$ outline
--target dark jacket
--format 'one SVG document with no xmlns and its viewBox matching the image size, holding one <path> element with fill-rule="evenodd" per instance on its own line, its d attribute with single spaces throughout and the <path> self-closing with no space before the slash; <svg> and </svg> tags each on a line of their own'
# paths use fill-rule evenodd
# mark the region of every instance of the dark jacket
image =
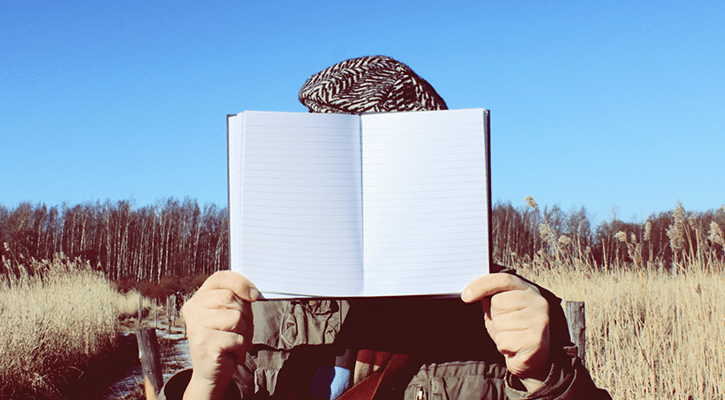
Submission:
<svg viewBox="0 0 725 400">
<path fill-rule="evenodd" d="M 416 363 L 404 392 L 404 399 L 609 399 L 607 392 L 596 388 L 570 341 L 565 318 L 558 298 L 541 287 L 542 294 L 550 302 L 552 367 L 542 389 L 535 393 L 527 393 L 517 378 L 508 372 L 503 359 L 485 330 L 481 304 L 466 304 L 457 298 L 372 298 L 348 300 L 260 301 L 253 303 L 254 321 L 253 350 L 248 353 L 245 365 L 240 367 L 227 394 L 232 398 L 305 398 L 318 365 L 330 365 L 347 349 L 370 349 L 414 356 Z M 161 399 L 180 399 L 190 376 L 189 370 L 176 374 L 162 389 Z"/>
</svg>

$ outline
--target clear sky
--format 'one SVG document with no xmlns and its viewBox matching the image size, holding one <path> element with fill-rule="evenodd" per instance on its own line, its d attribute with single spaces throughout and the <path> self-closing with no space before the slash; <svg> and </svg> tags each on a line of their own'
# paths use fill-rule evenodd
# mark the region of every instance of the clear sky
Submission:
<svg viewBox="0 0 725 400">
<path fill-rule="evenodd" d="M 643 221 L 650 213 L 671 210 L 680 199 L 686 210 L 703 211 L 725 204 L 725 1 L 426 1 L 173 1 L 72 1 L 0 0 L 0 204 L 11 209 L 23 201 L 53 205 L 132 199 L 139 208 L 169 197 L 197 199 L 201 204 L 227 205 L 226 164 L 226 115 L 248 110 L 307 112 L 297 99 L 297 92 L 309 76 L 337 62 L 358 56 L 380 54 L 399 59 L 431 83 L 451 108 L 487 107 L 492 112 L 492 198 L 523 206 L 525 196 L 533 196 L 541 206 L 559 204 L 564 210 L 585 205 L 594 221 L 611 218 L 613 206 L 624 221 Z"/>
</svg>

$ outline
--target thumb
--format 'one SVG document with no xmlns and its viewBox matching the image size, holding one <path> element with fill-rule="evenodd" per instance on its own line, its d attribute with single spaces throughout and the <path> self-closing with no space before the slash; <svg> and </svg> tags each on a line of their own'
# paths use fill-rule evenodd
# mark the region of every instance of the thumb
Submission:
<svg viewBox="0 0 725 400">
<path fill-rule="evenodd" d="M 526 290 L 532 286 L 522 279 L 514 275 L 507 273 L 495 273 L 482 276 L 469 283 L 463 291 L 461 297 L 464 302 L 469 303 L 475 302 L 494 295 L 498 293 L 514 290 Z"/>
</svg>

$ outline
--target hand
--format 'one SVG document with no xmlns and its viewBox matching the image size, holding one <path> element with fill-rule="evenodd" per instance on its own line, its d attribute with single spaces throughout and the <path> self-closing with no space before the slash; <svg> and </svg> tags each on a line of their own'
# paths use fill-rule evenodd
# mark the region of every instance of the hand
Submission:
<svg viewBox="0 0 725 400">
<path fill-rule="evenodd" d="M 209 277 L 189 301 L 182 307 L 182 314 L 186 323 L 188 340 L 193 368 L 191 379 L 184 395 L 185 399 L 193 398 L 198 399 L 204 398 L 215 399 L 222 398 L 229 384 L 238 364 L 245 362 L 246 353 L 250 349 L 253 332 L 253 320 L 250 302 L 257 301 L 259 292 L 249 280 L 237 273 L 229 271 L 220 271 Z"/>
<path fill-rule="evenodd" d="M 462 299 L 468 303 L 478 301 L 482 302 L 486 329 L 500 352 L 505 358 L 507 369 L 519 378 L 530 392 L 540 387 L 548 374 L 551 363 L 549 359 L 550 342 L 549 331 L 549 304 L 536 287 L 513 275 L 505 273 L 496 273 L 479 277 L 467 285 L 462 294 Z"/>
</svg>

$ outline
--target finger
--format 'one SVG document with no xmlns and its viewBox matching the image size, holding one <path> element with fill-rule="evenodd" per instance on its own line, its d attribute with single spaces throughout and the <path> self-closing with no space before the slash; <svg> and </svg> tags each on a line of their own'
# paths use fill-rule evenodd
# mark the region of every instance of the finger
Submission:
<svg viewBox="0 0 725 400">
<path fill-rule="evenodd" d="M 489 320 L 489 324 L 493 330 L 497 332 L 510 331 L 522 331 L 540 326 L 537 317 L 525 311 L 516 311 L 507 314 L 496 316 Z"/>
<path fill-rule="evenodd" d="M 182 307 L 182 314 L 189 326 L 198 325 L 216 329 L 229 330 L 230 326 L 235 325 L 238 327 L 232 329 L 237 332 L 242 332 L 253 324 L 253 315 L 251 303 L 243 301 L 230 291 L 226 290 L 214 290 L 198 293 Z M 240 322 L 245 324 L 243 329 Z M 214 322 L 216 321 L 227 321 L 225 322 Z"/>
<path fill-rule="evenodd" d="M 205 328 L 210 329 L 229 332 L 242 333 L 246 332 L 248 324 L 243 317 L 241 310 L 234 310 L 226 309 L 224 310 L 210 310 L 198 321 L 198 325 Z"/>
<path fill-rule="evenodd" d="M 543 311 L 547 309 L 546 304 L 546 300 L 530 288 L 525 290 L 514 290 L 506 292 L 502 292 L 485 299 L 490 299 L 490 316 L 494 317 L 501 314 L 514 312 L 526 309 L 539 310 Z"/>
<path fill-rule="evenodd" d="M 488 319 L 484 321 L 485 326 L 490 336 L 494 342 L 498 343 L 499 334 L 509 333 L 508 334 L 520 335 L 521 340 L 526 339 L 530 339 L 531 344 L 539 343 L 545 335 L 546 330 L 548 326 L 548 319 L 537 314 L 531 313 L 527 310 L 522 310 Z"/>
<path fill-rule="evenodd" d="M 191 308 L 197 312 L 195 313 L 203 313 L 213 309 L 229 309 L 242 310 L 244 302 L 234 292 L 223 289 L 213 289 L 215 290 L 201 291 L 196 293 L 185 305 L 187 309 Z"/>
<path fill-rule="evenodd" d="M 182 307 L 181 314 L 185 320 L 188 328 L 196 325 L 203 326 L 208 325 L 208 320 L 213 319 L 214 311 L 225 310 L 235 310 L 238 312 L 242 311 L 244 302 L 240 299 L 232 292 L 228 290 L 215 290 L 208 291 L 199 291 L 188 301 Z"/>
<path fill-rule="evenodd" d="M 192 337 L 198 333 L 208 330 L 224 331 L 247 335 L 246 333 L 249 331 L 252 324 L 251 317 L 247 318 L 244 312 L 240 310 L 230 309 L 198 309 L 194 310 L 186 309 L 184 315 L 189 338 Z"/>
<path fill-rule="evenodd" d="M 223 289 L 230 290 L 242 299 L 248 301 L 256 301 L 259 297 L 259 291 L 247 278 L 233 271 L 218 271 L 209 277 L 202 285 L 199 290 L 199 292 L 217 289 Z"/>
<path fill-rule="evenodd" d="M 524 290 L 533 286 L 523 280 L 513 275 L 506 273 L 496 273 L 482 276 L 469 283 L 462 293 L 461 297 L 464 302 L 470 303 L 478 301 L 486 297 L 494 295 L 498 293 L 514 290 Z"/>
</svg>

